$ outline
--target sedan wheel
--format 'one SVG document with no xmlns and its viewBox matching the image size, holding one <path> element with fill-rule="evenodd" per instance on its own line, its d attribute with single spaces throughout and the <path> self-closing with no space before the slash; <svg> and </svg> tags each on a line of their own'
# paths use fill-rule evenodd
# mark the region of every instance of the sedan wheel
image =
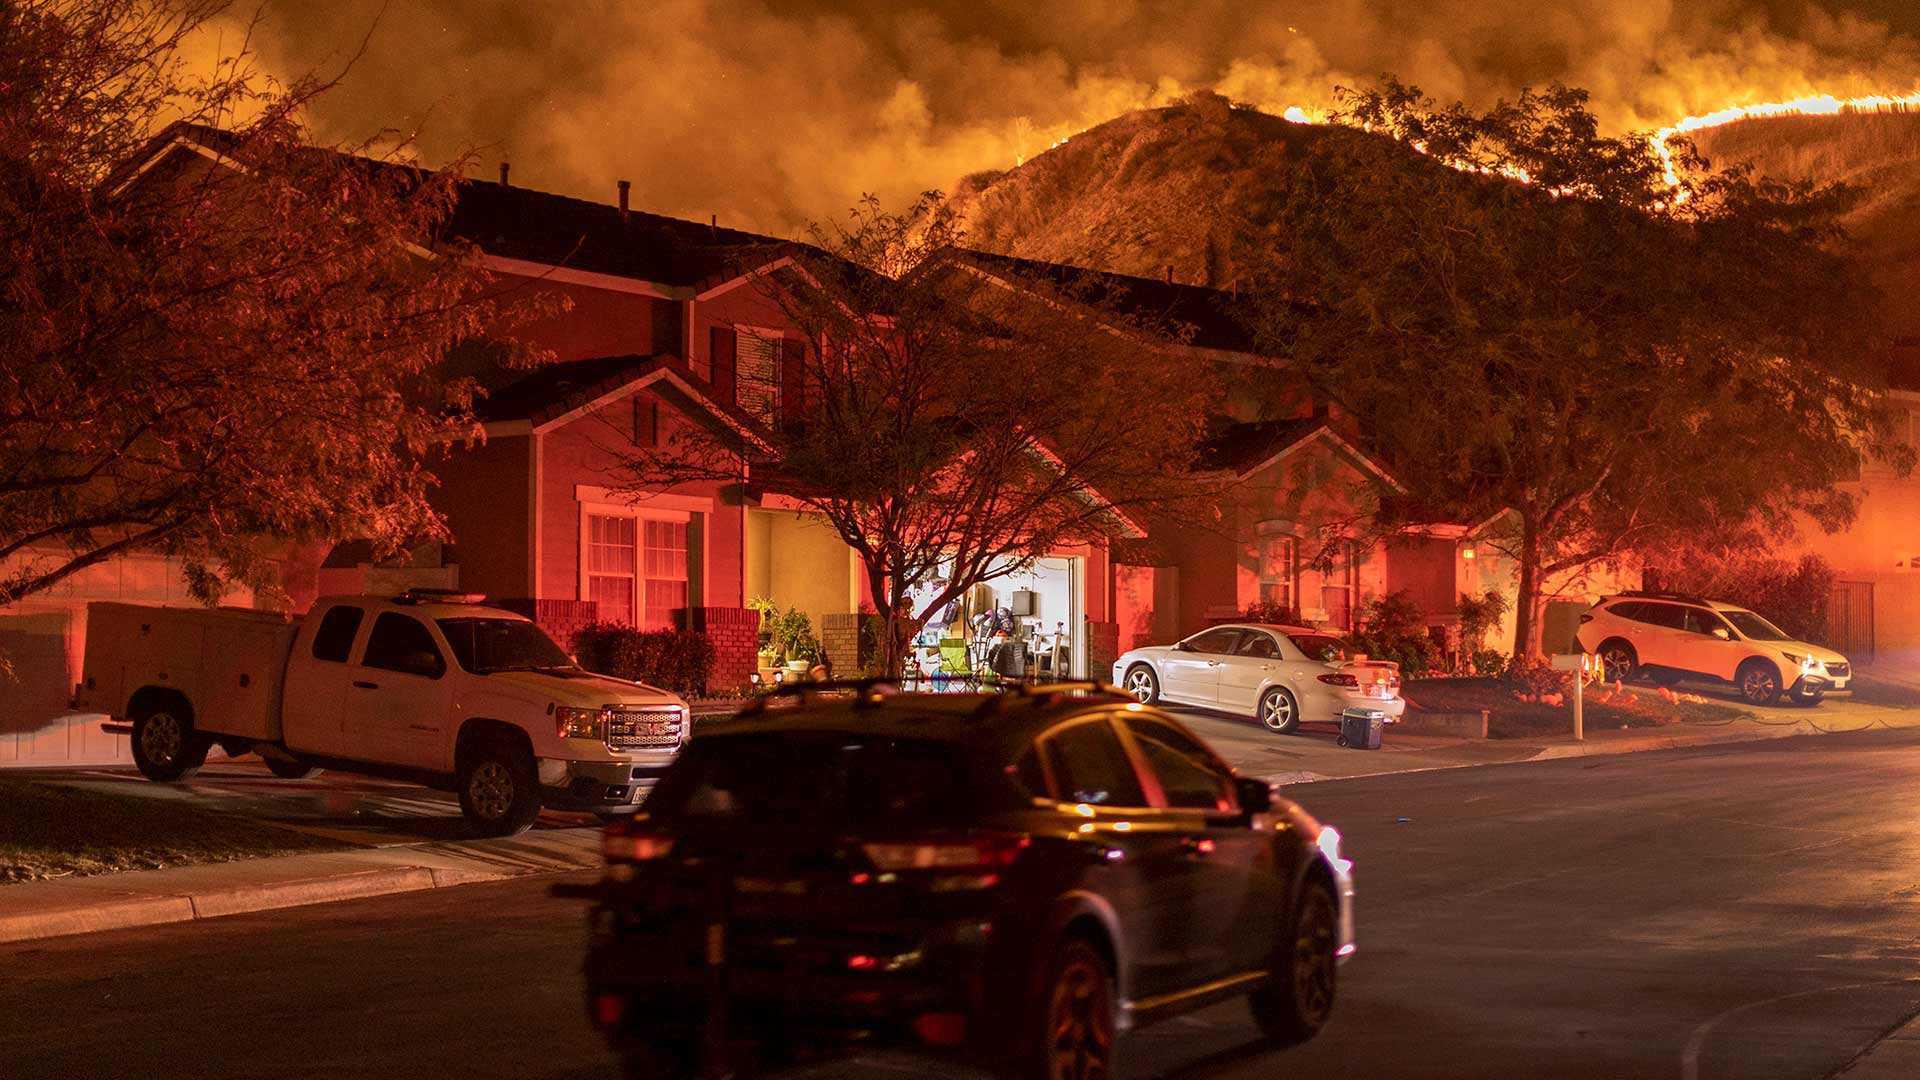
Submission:
<svg viewBox="0 0 1920 1080">
<path fill-rule="evenodd" d="M 1275 687 L 1267 692 L 1261 699 L 1257 716 L 1264 727 L 1273 732 L 1281 734 L 1291 734 L 1297 730 L 1300 720 L 1299 707 L 1292 694 L 1283 688 Z"/>
<path fill-rule="evenodd" d="M 1130 669 L 1126 677 L 1124 687 L 1126 693 L 1142 704 L 1152 704 L 1157 700 L 1158 694 L 1157 679 L 1150 668 L 1143 664 Z"/>
</svg>

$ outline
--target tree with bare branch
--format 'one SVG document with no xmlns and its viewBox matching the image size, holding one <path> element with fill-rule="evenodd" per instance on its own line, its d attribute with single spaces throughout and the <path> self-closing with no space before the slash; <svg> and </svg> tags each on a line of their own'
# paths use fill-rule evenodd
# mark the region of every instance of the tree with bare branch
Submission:
<svg viewBox="0 0 1920 1080">
<path fill-rule="evenodd" d="M 1140 516 L 1206 500 L 1207 483 L 1188 474 L 1195 444 L 1214 405 L 1216 379 L 1176 345 L 1178 328 L 1109 303 L 1098 283 L 1069 274 L 1035 277 L 962 251 L 953 217 L 932 193 L 903 213 L 888 212 L 869 198 L 843 223 L 814 229 L 814 244 L 790 246 L 787 261 L 760 276 L 760 286 L 797 332 L 773 371 L 740 373 L 739 398 L 760 413 L 766 444 L 757 450 L 704 429 L 690 429 L 663 447 L 630 452 L 622 466 L 624 487 L 635 493 L 687 482 L 739 480 L 743 467 L 754 487 L 787 495 L 822 520 L 859 556 L 884 629 L 880 663 L 887 674 L 900 674 L 912 639 L 930 617 L 975 586 L 1021 568 L 1049 552 L 1129 534 Z"/>
<path fill-rule="evenodd" d="M 187 43 L 223 11 L 220 3 L 149 0 L 25 0 L 0 7 L 0 607 L 121 554 L 156 551 L 185 559 L 195 591 L 211 598 L 231 579 L 269 585 L 257 538 L 371 538 L 387 546 L 434 535 L 441 526 L 427 502 L 426 451 L 471 430 L 468 387 L 433 376 L 449 349 L 478 335 L 496 314 L 472 252 L 435 239 L 452 206 L 454 174 L 418 169 L 363 146 L 316 148 L 300 119 L 304 104 L 326 87 L 313 79 L 281 87 L 255 73 L 243 41 L 209 71 L 189 64 Z M 154 155 L 176 135 L 193 145 L 183 152 Z"/>
</svg>

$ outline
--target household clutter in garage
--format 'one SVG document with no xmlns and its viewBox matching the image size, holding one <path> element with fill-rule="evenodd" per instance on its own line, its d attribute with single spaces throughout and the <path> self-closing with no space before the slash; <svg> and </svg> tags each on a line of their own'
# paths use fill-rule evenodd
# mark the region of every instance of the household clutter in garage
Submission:
<svg viewBox="0 0 1920 1080">
<path fill-rule="evenodd" d="M 915 640 L 911 667 L 921 675 L 932 679 L 1049 680 L 1084 676 L 1084 658 L 1075 630 L 1083 623 L 1076 557 L 1048 557 L 1035 560 L 1031 565 L 976 586 L 931 616 Z M 946 578 L 929 582 L 918 593 L 929 601 L 948 586 Z"/>
</svg>

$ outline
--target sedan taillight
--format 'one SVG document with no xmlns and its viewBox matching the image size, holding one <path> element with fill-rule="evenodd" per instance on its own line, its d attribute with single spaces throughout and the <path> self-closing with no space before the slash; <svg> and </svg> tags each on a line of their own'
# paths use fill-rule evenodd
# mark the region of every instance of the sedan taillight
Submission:
<svg viewBox="0 0 1920 1080">
<path fill-rule="evenodd" d="M 1360 684 L 1358 679 L 1355 675 L 1344 672 L 1334 672 L 1317 676 L 1318 681 L 1330 685 L 1352 688 L 1357 688 Z"/>
</svg>

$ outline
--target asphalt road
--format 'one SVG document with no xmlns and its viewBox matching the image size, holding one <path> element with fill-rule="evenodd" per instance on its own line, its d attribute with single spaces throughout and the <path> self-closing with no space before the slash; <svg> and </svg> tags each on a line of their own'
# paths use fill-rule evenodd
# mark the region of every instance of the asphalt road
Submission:
<svg viewBox="0 0 1920 1080">
<path fill-rule="evenodd" d="M 1703 749 L 1417 773 L 1301 786 L 1291 793 L 1343 831 L 1359 868 L 1360 955 L 1346 967 L 1336 1019 L 1314 1044 L 1283 1054 L 1259 1047 L 1240 1005 L 1227 1005 L 1140 1033 L 1123 1045 L 1125 1077 L 1368 1077 L 1825 1078 L 1920 1007 L 1920 733 L 1879 732 Z M 614 1070 L 581 1016 L 576 973 L 582 940 L 578 904 L 548 898 L 545 879 L 475 886 L 201 922 L 0 947 L 0 1075 L 11 1077 L 606 1077 Z M 814 1076 L 897 1076 L 920 1068 L 882 1060 L 811 1070 Z"/>
</svg>

